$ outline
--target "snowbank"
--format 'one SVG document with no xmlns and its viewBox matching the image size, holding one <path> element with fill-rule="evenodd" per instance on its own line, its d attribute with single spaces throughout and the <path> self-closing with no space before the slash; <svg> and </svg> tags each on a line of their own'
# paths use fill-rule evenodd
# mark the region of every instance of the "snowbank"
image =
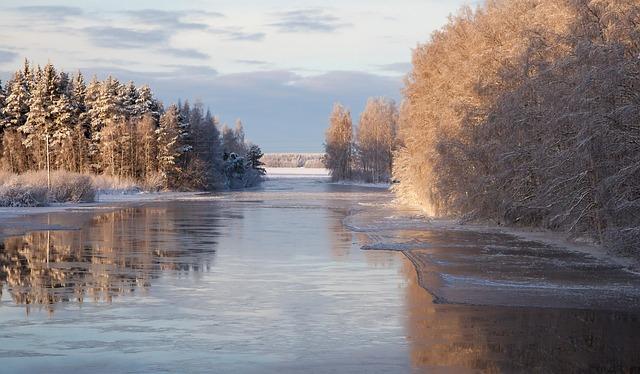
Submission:
<svg viewBox="0 0 640 374">
<path fill-rule="evenodd" d="M 329 170 L 322 168 L 266 168 L 267 174 L 267 179 L 288 178 L 300 178 L 304 177 L 309 178 L 329 178 Z"/>
</svg>

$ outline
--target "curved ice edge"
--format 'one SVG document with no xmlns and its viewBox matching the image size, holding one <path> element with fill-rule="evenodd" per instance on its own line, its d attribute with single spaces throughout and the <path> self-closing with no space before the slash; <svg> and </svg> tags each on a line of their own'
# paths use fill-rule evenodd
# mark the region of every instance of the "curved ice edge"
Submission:
<svg viewBox="0 0 640 374">
<path fill-rule="evenodd" d="M 622 303 L 608 304 L 606 306 L 594 303 L 551 304 L 529 303 L 514 300 L 510 302 L 486 302 L 484 303 L 472 300 L 455 300 L 443 296 L 441 292 L 445 290 L 432 281 L 430 282 L 424 279 L 425 275 L 434 277 L 441 280 L 442 273 L 432 272 L 421 273 L 419 262 L 414 256 L 411 251 L 402 251 L 402 254 L 413 264 L 413 269 L 416 273 L 416 277 L 419 286 L 425 290 L 432 298 L 433 304 L 446 305 L 452 305 L 486 307 L 527 308 L 525 309 L 562 309 L 585 310 L 602 310 L 626 312 L 633 312 L 638 308 Z M 559 294 L 549 294 L 549 299 L 558 298 Z"/>
<path fill-rule="evenodd" d="M 506 288 L 536 289 L 553 290 L 567 290 L 565 291 L 577 290 L 582 291 L 587 290 L 610 291 L 635 291 L 636 287 L 624 284 L 611 283 L 604 285 L 594 285 L 572 284 L 563 285 L 558 283 L 546 282 L 516 281 L 500 281 L 483 278 L 473 277 L 457 276 L 444 273 L 440 273 L 440 276 L 445 283 L 449 284 L 453 284 L 457 283 L 467 285 L 495 288 L 499 287 Z"/>
<path fill-rule="evenodd" d="M 362 245 L 360 249 L 369 251 L 373 250 L 394 251 L 409 251 L 411 250 L 428 248 L 430 246 L 426 243 L 415 243 L 410 242 L 406 243 L 387 243 L 382 242 L 378 243 Z"/>
</svg>

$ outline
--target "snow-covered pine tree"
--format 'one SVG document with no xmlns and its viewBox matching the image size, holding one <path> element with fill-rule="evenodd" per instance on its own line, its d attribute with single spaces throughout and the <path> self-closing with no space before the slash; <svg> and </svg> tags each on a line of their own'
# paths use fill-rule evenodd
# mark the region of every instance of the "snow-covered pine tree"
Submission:
<svg viewBox="0 0 640 374">
<path fill-rule="evenodd" d="M 100 135 L 100 142 L 98 143 L 99 155 L 99 163 L 102 172 L 109 175 L 117 176 L 121 176 L 123 166 L 120 161 L 122 148 L 121 144 L 122 140 L 122 130 L 124 126 L 114 120 L 107 120 L 106 124 L 102 127 Z"/>
<path fill-rule="evenodd" d="M 36 83 L 29 104 L 29 112 L 27 116 L 27 121 L 17 129 L 24 135 L 23 143 L 28 150 L 32 159 L 33 167 L 37 169 L 43 169 L 46 167 L 47 153 L 47 142 L 51 142 L 51 136 L 55 130 L 54 105 L 57 100 L 58 94 L 58 86 L 59 78 L 53 65 L 48 63 L 43 70 L 38 69 L 39 73 L 36 74 Z"/>
<path fill-rule="evenodd" d="M 24 70 L 16 72 L 11 80 L 7 82 L 6 95 L 4 109 L 4 117 L 0 125 L 3 131 L 2 144 L 2 157 L 4 167 L 10 171 L 16 173 L 27 170 L 28 164 L 28 159 L 27 152 L 22 142 L 22 135 L 16 130 L 26 122 L 27 116 L 29 111 L 30 83 L 27 78 L 32 76 L 28 70 L 28 76 L 24 74 Z M 25 66 L 28 68 L 28 62 Z"/>
<path fill-rule="evenodd" d="M 158 170 L 163 180 L 164 188 L 169 189 L 175 187 L 175 181 L 180 171 L 178 163 L 181 153 L 180 134 L 179 111 L 177 105 L 171 105 L 161 117 L 158 129 L 156 130 L 158 142 Z"/>
<path fill-rule="evenodd" d="M 16 129 L 21 126 L 26 122 L 29 110 L 30 90 L 30 83 L 22 71 L 17 71 L 7 85 L 7 91 L 5 100 L 3 128 L 8 129 Z"/>
<path fill-rule="evenodd" d="M 52 164 L 57 168 L 68 170 L 76 170 L 73 150 L 73 135 L 76 125 L 77 118 L 72 100 L 72 85 L 67 74 L 62 71 L 59 76 L 58 89 L 57 97 L 53 103 L 53 108 L 52 112 L 54 119 L 54 124 L 51 131 L 50 148 L 52 157 Z"/>
<path fill-rule="evenodd" d="M 75 166 L 74 170 L 80 172 L 84 172 L 88 171 L 89 165 L 88 153 L 89 151 L 90 129 L 89 116 L 86 103 L 87 89 L 82 73 L 78 71 L 72 79 L 71 98 L 76 123 L 73 132 L 73 145 L 69 151 L 74 154 Z"/>
<path fill-rule="evenodd" d="M 208 109 L 203 117 L 203 107 L 201 103 L 196 103 L 191 110 L 191 118 L 193 138 L 194 153 L 194 157 L 202 161 L 205 166 L 207 182 L 207 187 L 211 187 L 222 184 L 223 175 L 222 172 L 222 152 L 220 138 L 220 133 L 217 127 L 217 119 L 212 116 Z"/>
<path fill-rule="evenodd" d="M 190 102 L 186 101 L 182 107 L 178 107 L 178 114 L 180 134 L 180 141 L 181 145 L 180 150 L 181 155 L 180 159 L 182 167 L 186 167 L 191 157 L 190 157 L 193 150 L 192 138 L 191 119 L 191 108 L 189 103 Z"/>
<path fill-rule="evenodd" d="M 162 111 L 161 105 L 158 102 L 153 96 L 153 93 L 148 85 L 143 85 L 139 90 L 136 105 L 141 115 L 147 114 L 147 113 L 151 114 L 156 122 L 158 121 Z"/>
<path fill-rule="evenodd" d="M 6 95 L 6 91 L 5 90 L 1 78 L 0 80 L 0 135 L 1 137 L 3 132 L 4 126 L 2 125 L 4 122 L 4 111 Z"/>
<path fill-rule="evenodd" d="M 158 138 L 156 135 L 157 123 L 152 111 L 144 114 L 142 118 L 137 125 L 137 137 L 139 141 L 138 154 L 137 158 L 141 165 L 139 172 L 139 175 L 142 180 L 148 180 L 157 172 L 158 158 Z"/>
<path fill-rule="evenodd" d="M 121 86 L 119 92 L 124 115 L 128 118 L 139 118 L 143 114 L 140 107 L 138 106 L 139 100 L 139 93 L 134 83 L 135 82 L 130 81 L 126 84 Z"/>
<path fill-rule="evenodd" d="M 120 87 L 120 81 L 110 76 L 99 84 L 100 88 L 96 98 L 89 110 L 91 122 L 91 140 L 90 155 L 94 172 L 101 172 L 101 167 L 97 151 L 100 147 L 101 132 L 103 127 L 110 122 L 114 127 L 117 124 L 122 124 L 125 118 L 119 93 Z"/>
<path fill-rule="evenodd" d="M 256 171 L 261 175 L 265 175 L 267 170 L 262 166 L 266 165 L 260 160 L 264 155 L 259 146 L 254 144 L 251 144 L 245 158 L 246 158 L 247 163 L 250 168 Z"/>
</svg>

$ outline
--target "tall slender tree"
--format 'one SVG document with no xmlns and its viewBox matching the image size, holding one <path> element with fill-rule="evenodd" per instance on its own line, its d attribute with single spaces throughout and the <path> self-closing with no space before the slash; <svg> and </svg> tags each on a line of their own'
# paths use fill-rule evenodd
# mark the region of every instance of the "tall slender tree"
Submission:
<svg viewBox="0 0 640 374">
<path fill-rule="evenodd" d="M 335 104 L 329 120 L 329 127 L 326 133 L 325 150 L 325 162 L 326 166 L 330 171 L 333 180 L 342 180 L 349 179 L 352 174 L 352 158 L 353 154 L 352 149 L 353 129 L 350 111 L 340 104 Z"/>
</svg>

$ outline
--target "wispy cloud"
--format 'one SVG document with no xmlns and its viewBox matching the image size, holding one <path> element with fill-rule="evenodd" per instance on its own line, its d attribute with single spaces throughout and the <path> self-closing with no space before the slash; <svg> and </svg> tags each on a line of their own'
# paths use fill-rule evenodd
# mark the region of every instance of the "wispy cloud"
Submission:
<svg viewBox="0 0 640 374">
<path fill-rule="evenodd" d="M 167 43 L 169 37 L 167 33 L 159 30 L 140 30 L 125 28 L 106 26 L 98 26 L 96 27 L 90 27 L 83 29 L 87 37 L 97 46 L 108 48 L 138 48 Z"/>
<path fill-rule="evenodd" d="M 198 59 L 205 60 L 211 57 L 207 54 L 194 49 L 168 48 L 164 48 L 160 50 L 160 52 L 177 57 L 181 58 Z"/>
<path fill-rule="evenodd" d="M 121 12 L 124 14 L 134 19 L 138 22 L 148 25 L 174 30 L 205 30 L 209 27 L 206 23 L 190 21 L 186 21 L 185 18 L 188 18 L 191 13 L 190 11 L 166 11 L 150 9 L 146 9 L 144 10 L 136 10 Z M 214 18 L 223 17 L 222 13 L 212 13 L 210 12 L 205 15 Z M 197 14 L 200 16 L 203 14 L 199 13 Z"/>
<path fill-rule="evenodd" d="M 5 63 L 14 61 L 18 56 L 18 53 L 12 51 L 0 49 L 0 63 Z"/>
<path fill-rule="evenodd" d="M 265 39 L 266 35 L 265 33 L 259 32 L 253 33 L 249 33 L 241 31 L 230 31 L 225 33 L 228 40 L 241 41 L 261 41 Z"/>
<path fill-rule="evenodd" d="M 61 6 L 53 5 L 51 6 L 24 6 L 13 8 L 13 10 L 20 14 L 32 17 L 36 16 L 39 20 L 58 21 L 62 21 L 70 17 L 83 15 L 84 11 L 80 7 Z"/>
<path fill-rule="evenodd" d="M 351 25 L 343 21 L 338 17 L 329 13 L 326 9 L 303 9 L 297 10 L 281 12 L 275 14 L 277 20 L 269 25 L 282 32 L 333 32 L 341 28 Z"/>
<path fill-rule="evenodd" d="M 397 73 L 401 73 L 403 74 L 409 72 L 412 68 L 412 64 L 408 62 L 396 62 L 398 63 L 393 63 L 380 65 L 376 66 L 382 71 L 393 72 Z"/>
<path fill-rule="evenodd" d="M 246 65 L 261 66 L 269 65 L 269 62 L 261 60 L 245 59 L 238 59 L 234 62 Z"/>
</svg>

